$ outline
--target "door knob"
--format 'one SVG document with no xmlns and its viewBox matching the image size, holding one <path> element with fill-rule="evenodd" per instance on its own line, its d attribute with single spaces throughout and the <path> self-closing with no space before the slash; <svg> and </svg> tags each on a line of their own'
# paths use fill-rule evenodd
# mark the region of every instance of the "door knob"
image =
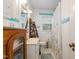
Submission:
<svg viewBox="0 0 79 59">
<path fill-rule="evenodd" d="M 75 51 L 75 44 L 76 43 L 73 42 L 69 43 L 69 47 L 72 48 L 72 51 Z"/>
<path fill-rule="evenodd" d="M 73 42 L 69 44 L 69 46 L 70 48 L 75 47 L 75 44 Z"/>
</svg>

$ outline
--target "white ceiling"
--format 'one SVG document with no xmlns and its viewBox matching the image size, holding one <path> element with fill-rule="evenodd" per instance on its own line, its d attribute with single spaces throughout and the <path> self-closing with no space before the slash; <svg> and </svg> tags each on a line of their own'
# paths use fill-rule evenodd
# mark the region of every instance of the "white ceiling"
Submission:
<svg viewBox="0 0 79 59">
<path fill-rule="evenodd" d="M 43 9 L 52 10 L 50 9 L 54 10 L 54 9 L 57 5 L 59 1 L 60 0 L 28 0 L 28 5 L 29 3 L 31 7 L 35 9 Z"/>
</svg>

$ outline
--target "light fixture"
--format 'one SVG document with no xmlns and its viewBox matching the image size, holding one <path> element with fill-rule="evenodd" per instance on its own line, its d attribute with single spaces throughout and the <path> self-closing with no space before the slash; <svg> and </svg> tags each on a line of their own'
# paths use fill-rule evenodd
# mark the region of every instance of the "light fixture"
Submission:
<svg viewBox="0 0 79 59">
<path fill-rule="evenodd" d="M 28 13 L 32 13 L 31 9 L 30 11 L 29 9 Z"/>
<path fill-rule="evenodd" d="M 30 7 L 31 6 L 27 6 L 26 8 L 28 12 L 28 13 L 32 13 L 32 11 Z"/>
<path fill-rule="evenodd" d="M 21 0 L 21 4 L 26 4 L 27 2 L 27 0 Z"/>
<path fill-rule="evenodd" d="M 28 9 L 27 8 L 28 13 L 32 13 L 32 10 Z"/>
<path fill-rule="evenodd" d="M 25 13 L 27 13 L 27 11 L 25 10 L 22 11 Z"/>
<path fill-rule="evenodd" d="M 27 0 L 20 0 L 21 2 L 21 7 L 24 9 L 24 13 L 32 13 L 31 7 L 30 6 L 27 2 Z"/>
</svg>

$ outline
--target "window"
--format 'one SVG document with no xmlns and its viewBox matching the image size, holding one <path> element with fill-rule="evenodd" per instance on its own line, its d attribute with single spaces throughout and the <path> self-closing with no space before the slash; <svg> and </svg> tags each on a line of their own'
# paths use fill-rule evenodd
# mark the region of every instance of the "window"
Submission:
<svg viewBox="0 0 79 59">
<path fill-rule="evenodd" d="M 43 24 L 43 31 L 51 31 L 52 29 L 52 24 Z"/>
</svg>

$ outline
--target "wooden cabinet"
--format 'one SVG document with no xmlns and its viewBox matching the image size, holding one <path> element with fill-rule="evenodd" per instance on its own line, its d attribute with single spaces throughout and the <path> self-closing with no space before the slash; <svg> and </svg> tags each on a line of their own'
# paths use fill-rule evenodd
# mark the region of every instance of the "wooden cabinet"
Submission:
<svg viewBox="0 0 79 59">
<path fill-rule="evenodd" d="M 27 50 L 26 46 L 28 46 L 24 43 L 26 43 L 26 30 L 24 29 L 20 29 L 8 28 L 4 27 L 3 30 L 3 59 L 16 59 L 13 57 L 17 54 L 14 53 L 17 53 L 17 51 L 20 51 L 20 54 L 22 54 L 21 50 L 23 49 L 23 58 L 21 59 L 26 59 L 26 48 Z M 16 40 L 18 43 L 17 45 L 15 42 Z M 14 47 L 17 46 L 16 48 Z M 20 44 L 21 44 L 21 45 L 20 46 Z M 16 49 L 16 52 L 15 51 Z"/>
</svg>

